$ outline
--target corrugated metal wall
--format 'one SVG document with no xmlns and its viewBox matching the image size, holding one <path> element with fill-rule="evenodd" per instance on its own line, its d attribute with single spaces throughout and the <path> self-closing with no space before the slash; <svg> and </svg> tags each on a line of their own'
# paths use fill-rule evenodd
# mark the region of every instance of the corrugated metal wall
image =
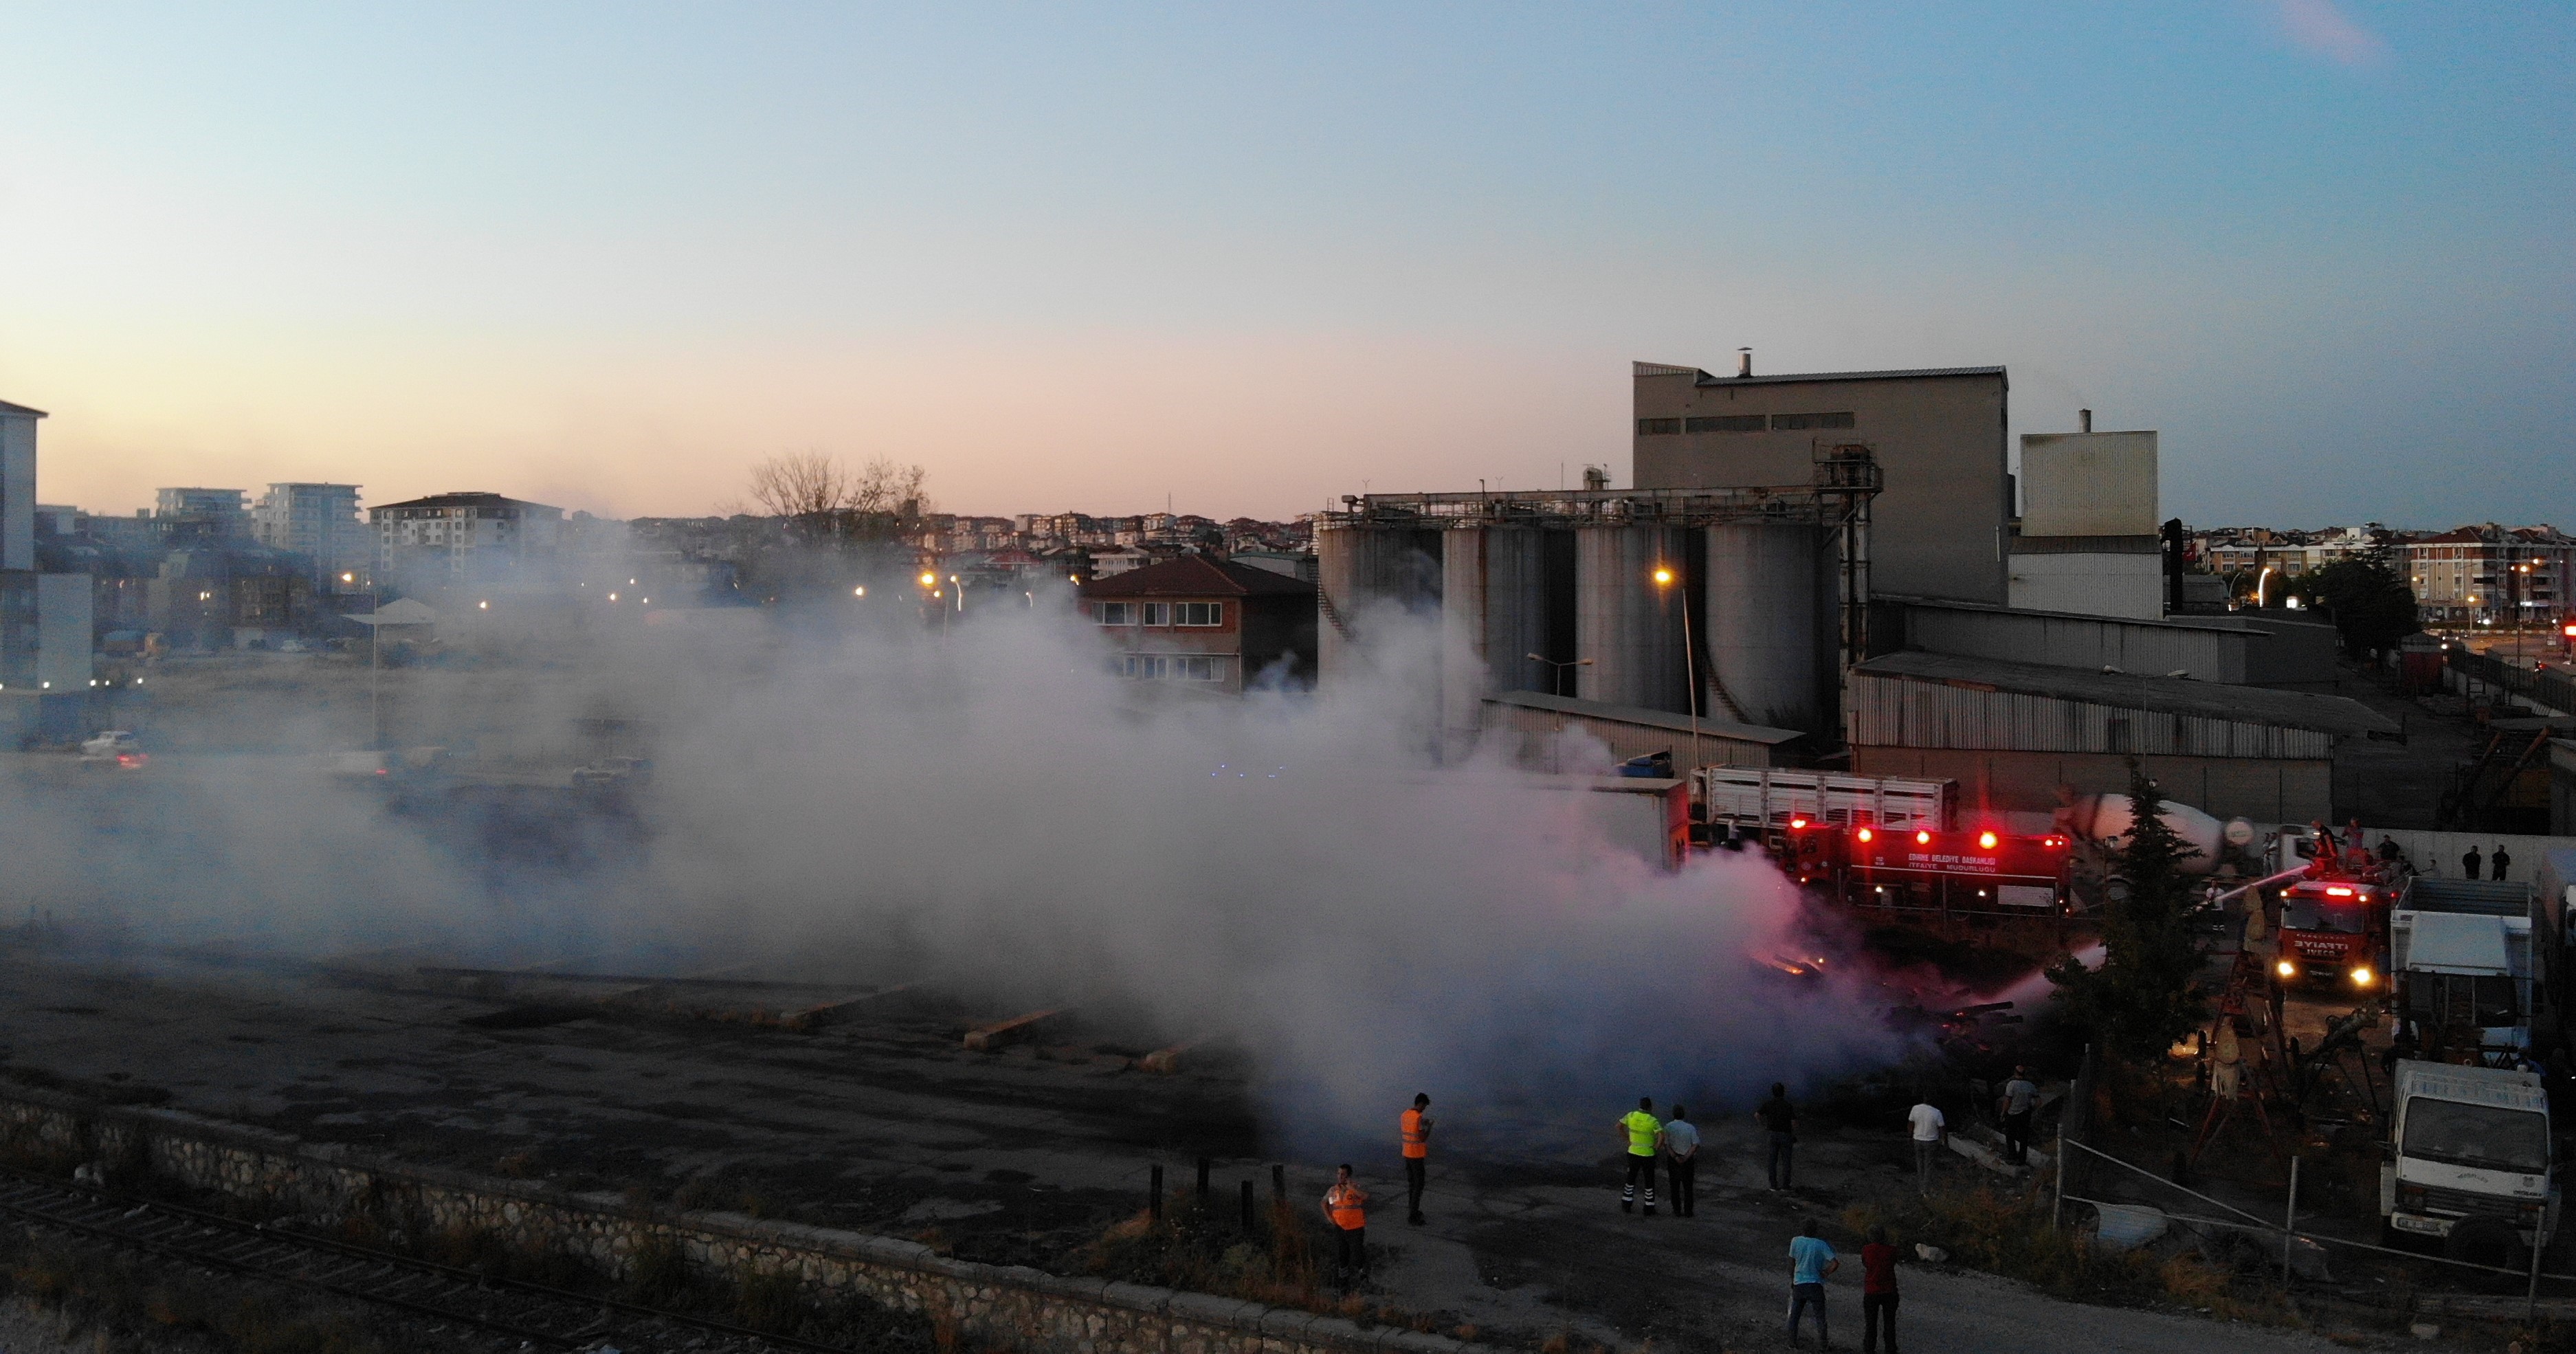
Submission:
<svg viewBox="0 0 2576 1354">
<path fill-rule="evenodd" d="M 2305 760 L 2331 758 L 2334 739 L 2324 732 L 2107 706 L 2004 691 L 1991 691 L 1853 672 L 1847 675 L 1845 694 L 1849 740 L 1855 745 Z"/>
</svg>

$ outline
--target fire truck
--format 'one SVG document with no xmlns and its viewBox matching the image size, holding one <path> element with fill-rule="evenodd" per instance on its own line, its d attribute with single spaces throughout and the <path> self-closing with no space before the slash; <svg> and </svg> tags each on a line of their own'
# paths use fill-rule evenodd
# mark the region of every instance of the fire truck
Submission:
<svg viewBox="0 0 2576 1354">
<path fill-rule="evenodd" d="M 2070 913 L 2071 840 L 2063 835 L 2016 835 L 1985 827 L 1945 831 L 1924 827 L 1875 825 L 1835 826 L 1793 817 L 1783 847 L 1783 868 L 1802 885 L 1828 894 L 1853 907 L 1909 913 L 1957 914 L 1968 913 L 2054 918 Z"/>
<path fill-rule="evenodd" d="M 2362 833 L 2355 823 L 2342 842 L 2320 827 L 2314 832 L 2315 851 L 2305 872 L 2280 888 L 2280 944 L 2273 975 L 2285 987 L 2319 982 L 2355 992 L 2376 992 L 2386 984 L 2391 909 L 2403 887 L 2402 865 L 2373 859 L 2361 845 Z"/>
</svg>

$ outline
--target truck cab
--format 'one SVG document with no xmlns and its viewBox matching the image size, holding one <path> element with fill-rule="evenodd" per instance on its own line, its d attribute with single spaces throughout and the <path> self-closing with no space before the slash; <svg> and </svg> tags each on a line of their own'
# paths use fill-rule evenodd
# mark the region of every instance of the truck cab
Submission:
<svg viewBox="0 0 2576 1354">
<path fill-rule="evenodd" d="M 2451 1258 L 2516 1267 L 2527 1261 L 2531 1248 L 2545 1248 L 2556 1222 L 2558 1197 L 2548 1099 L 2537 1074 L 2403 1060 L 2395 1063 L 2395 1111 L 2381 1177 L 2380 1208 L 2387 1232 L 2440 1240 Z"/>
<path fill-rule="evenodd" d="M 2284 985 L 2329 984 L 2350 992 L 2375 992 L 2388 976 L 2384 959 L 2393 889 L 2362 878 L 2331 876 L 2299 879 L 2283 890 L 2279 950 L 2274 974 Z"/>
</svg>

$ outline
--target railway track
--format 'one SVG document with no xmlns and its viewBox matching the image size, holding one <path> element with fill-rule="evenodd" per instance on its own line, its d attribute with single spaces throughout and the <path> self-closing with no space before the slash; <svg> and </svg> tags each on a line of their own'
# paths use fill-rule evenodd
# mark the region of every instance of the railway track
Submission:
<svg viewBox="0 0 2576 1354">
<path fill-rule="evenodd" d="M 762 1354 L 766 1351 L 808 1351 L 814 1354 L 860 1354 L 851 1347 L 765 1333 L 713 1319 L 505 1278 L 376 1249 L 268 1227 L 178 1205 L 129 1197 L 0 1166 L 0 1216 L 124 1249 L 398 1312 L 411 1319 L 476 1330 L 536 1349 L 577 1349 L 604 1343 L 630 1346 L 657 1336 L 723 1337 L 721 1342 L 693 1344 L 692 1348 Z"/>
</svg>

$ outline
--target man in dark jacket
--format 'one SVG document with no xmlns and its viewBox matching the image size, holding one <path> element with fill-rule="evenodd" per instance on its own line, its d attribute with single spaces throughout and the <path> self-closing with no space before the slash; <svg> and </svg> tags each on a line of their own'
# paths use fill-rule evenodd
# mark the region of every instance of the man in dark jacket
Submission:
<svg viewBox="0 0 2576 1354">
<path fill-rule="evenodd" d="M 1756 1108 L 1756 1116 L 1765 1130 L 1768 1141 L 1767 1169 L 1770 1189 L 1777 1191 L 1791 1188 L 1794 1145 L 1794 1109 L 1785 1095 L 1785 1084 L 1775 1083 L 1771 1088 L 1771 1097 Z"/>
</svg>

